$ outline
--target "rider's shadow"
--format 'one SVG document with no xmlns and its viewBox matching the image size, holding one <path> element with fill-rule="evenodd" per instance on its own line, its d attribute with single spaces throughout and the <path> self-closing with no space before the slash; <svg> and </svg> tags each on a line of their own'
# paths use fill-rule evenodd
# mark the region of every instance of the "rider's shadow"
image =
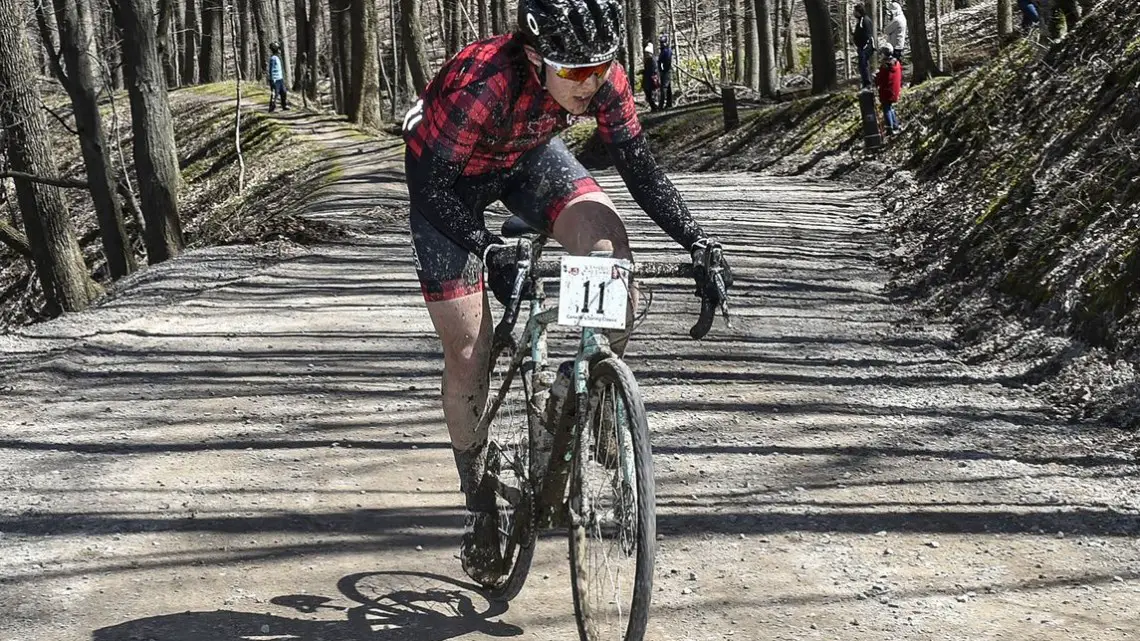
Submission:
<svg viewBox="0 0 1140 641">
<path fill-rule="evenodd" d="M 486 601 L 472 586 L 433 574 L 410 572 L 379 572 L 348 575 L 338 582 L 339 591 L 353 604 L 340 606 L 331 598 L 313 595 L 286 595 L 273 598 L 270 602 L 306 614 L 324 614 L 319 621 L 280 616 L 224 610 L 205 612 L 189 612 L 139 619 L 97 630 L 93 634 L 93 641 L 247 641 L 251 638 L 286 638 L 301 641 L 444 641 L 476 632 L 495 637 L 519 636 L 523 631 L 518 626 L 489 620 L 507 611 L 507 604 Z M 343 616 L 326 616 L 341 611 Z"/>
</svg>

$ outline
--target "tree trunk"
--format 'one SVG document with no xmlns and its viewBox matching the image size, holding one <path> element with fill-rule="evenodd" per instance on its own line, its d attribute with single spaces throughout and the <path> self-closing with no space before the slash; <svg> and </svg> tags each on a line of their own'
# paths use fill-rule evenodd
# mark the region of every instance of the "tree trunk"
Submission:
<svg viewBox="0 0 1140 641">
<path fill-rule="evenodd" d="M 759 23 L 756 6 L 756 0 L 743 0 L 744 8 L 744 45 L 745 49 L 744 56 L 744 83 L 754 89 L 759 89 L 760 82 L 759 45 L 758 31 Z"/>
<path fill-rule="evenodd" d="M 115 192 L 115 181 L 111 167 L 106 138 L 98 105 L 93 62 L 98 54 L 94 43 L 94 26 L 87 0 L 54 0 L 62 54 L 69 72 L 69 81 L 65 87 L 71 99 L 89 186 L 97 216 L 105 254 L 111 275 L 116 280 L 136 270 L 136 264 L 126 234 L 121 210 Z"/>
<path fill-rule="evenodd" d="M 837 86 L 835 47 L 831 18 L 827 0 L 805 0 L 811 41 L 812 77 L 812 94 L 821 94 L 834 90 Z"/>
<path fill-rule="evenodd" d="M 206 83 L 220 82 L 224 76 L 224 9 L 223 0 L 203 0 L 202 9 L 202 34 L 199 61 L 201 82 Z"/>
<path fill-rule="evenodd" d="M 309 99 L 315 102 L 319 100 L 320 59 L 321 55 L 320 38 L 325 32 L 325 14 L 320 0 L 308 0 L 309 4 L 307 13 L 306 62 L 306 75 L 305 90 Z"/>
<path fill-rule="evenodd" d="M 348 114 L 351 121 L 366 127 L 378 128 L 381 124 L 380 97 L 378 58 L 376 39 L 376 11 L 375 0 L 352 0 L 352 100 Z"/>
<path fill-rule="evenodd" d="M 656 0 L 629 0 L 629 2 L 640 2 L 641 32 L 643 41 L 653 42 L 657 41 L 658 29 L 658 17 Z"/>
<path fill-rule="evenodd" d="M 773 22 L 773 0 L 755 0 L 755 10 L 757 21 L 758 45 L 758 62 L 756 66 L 758 74 L 758 89 L 763 97 L 775 97 L 779 87 L 775 49 Z"/>
<path fill-rule="evenodd" d="M 281 0 L 272 0 L 274 4 L 276 21 L 276 41 L 280 46 L 280 50 L 281 68 L 283 77 L 283 81 L 286 86 L 290 86 L 289 79 L 290 68 L 289 66 L 288 31 Z"/>
<path fill-rule="evenodd" d="M 635 84 L 636 75 L 639 68 L 645 42 L 649 39 L 643 39 L 641 33 L 639 2 L 628 2 L 625 19 L 627 32 L 626 47 L 626 65 L 631 81 Z"/>
<path fill-rule="evenodd" d="M 1013 30 L 1012 0 L 998 0 L 997 11 L 997 30 L 999 37 L 1005 38 L 1011 35 Z"/>
<path fill-rule="evenodd" d="M 935 66 L 928 40 L 926 24 L 926 11 L 925 0 L 907 0 L 908 27 L 911 53 L 913 64 L 913 76 L 912 85 L 917 85 L 933 76 L 935 72 Z"/>
<path fill-rule="evenodd" d="M 352 32 L 351 24 L 352 0 L 330 0 L 331 39 L 336 92 L 336 109 L 338 113 L 348 114 L 353 102 L 351 78 L 352 62 L 351 56 Z"/>
<path fill-rule="evenodd" d="M 796 35 L 796 29 L 794 19 L 794 0 L 782 0 L 782 13 L 784 17 L 785 32 L 783 52 L 785 64 L 785 68 L 790 71 L 794 71 L 798 69 L 798 45 Z"/>
<path fill-rule="evenodd" d="M 730 27 L 733 67 L 733 83 L 745 83 L 745 49 L 742 25 L 742 6 L 745 0 L 731 0 Z"/>
<path fill-rule="evenodd" d="M 253 43 L 252 12 L 250 5 L 250 0 L 238 0 L 236 9 L 238 16 L 238 30 L 237 63 L 241 70 L 241 77 L 245 80 L 251 80 L 260 76 L 255 68 L 261 65 L 254 65 L 254 52 L 256 48 Z"/>
<path fill-rule="evenodd" d="M 199 0 L 185 0 L 184 7 L 184 17 L 182 76 L 182 84 L 187 85 L 197 84 L 198 80 L 198 55 L 200 47 L 199 24 L 197 6 Z"/>
<path fill-rule="evenodd" d="M 400 0 L 402 23 L 402 42 L 407 65 L 416 94 L 421 95 L 430 81 L 425 41 L 419 18 L 419 0 Z"/>
<path fill-rule="evenodd" d="M 259 80 L 267 80 L 267 68 L 270 56 L 269 44 L 274 40 L 274 21 L 268 7 L 269 0 L 248 0 L 252 11 L 252 19 L 254 31 L 256 35 L 256 48 L 257 58 L 255 65 L 256 73 L 255 77 Z"/>
<path fill-rule="evenodd" d="M 150 265 L 162 262 L 179 254 L 184 246 L 178 211 L 177 191 L 180 179 L 173 133 L 173 125 L 166 92 L 162 86 L 161 69 L 154 40 L 154 22 L 149 0 L 112 0 L 112 7 L 123 33 L 125 73 L 131 106 L 134 156 L 145 226 L 145 241 Z"/>
<path fill-rule="evenodd" d="M 102 85 L 118 91 L 122 86 L 121 51 L 118 40 L 117 29 L 109 11 L 100 11 L 93 14 L 99 16 L 99 50 L 102 58 L 106 63 L 106 69 L 109 73 L 109 77 L 102 78 Z"/>
<path fill-rule="evenodd" d="M 174 10 L 174 0 L 158 0 L 158 22 L 156 38 L 159 55 L 163 65 L 165 81 L 168 88 L 174 88 L 178 86 L 179 82 L 174 61 L 177 55 L 176 49 L 173 45 L 173 40 L 170 35 L 172 18 Z"/>
<path fill-rule="evenodd" d="M 40 176 L 55 176 L 56 169 L 36 79 L 36 60 L 25 30 L 24 5 L 14 2 L 0 2 L 0 92 L 4 97 L 0 111 L 0 122 L 5 127 L 9 162 L 13 170 Z M 15 182 L 18 201 L 29 243 L 32 249 L 38 277 L 46 299 L 48 313 L 53 315 L 63 311 L 76 311 L 86 307 L 99 291 L 89 276 L 59 188 L 18 178 Z"/>
<path fill-rule="evenodd" d="M 485 39 L 491 35 L 490 14 L 488 0 L 476 0 L 478 12 L 478 17 L 479 39 Z"/>
<path fill-rule="evenodd" d="M 945 68 L 942 41 L 941 6 L 940 0 L 932 0 L 935 25 L 935 37 L 936 65 L 939 70 Z"/>
<path fill-rule="evenodd" d="M 462 19 L 459 0 L 443 0 L 445 24 L 446 24 L 446 41 L 445 54 L 449 58 L 459 51 L 462 46 Z"/>
<path fill-rule="evenodd" d="M 309 29 L 307 11 L 307 0 L 294 0 L 294 11 L 296 30 L 296 42 L 293 83 L 292 87 L 293 91 L 303 90 L 305 74 L 305 69 L 309 48 L 307 40 L 309 35 Z"/>
<path fill-rule="evenodd" d="M 852 23 L 847 2 L 841 3 L 841 15 L 840 22 L 844 27 L 841 32 L 842 36 L 841 44 L 843 52 L 844 67 L 842 75 L 844 79 L 849 79 L 851 71 L 851 31 L 850 27 Z"/>
</svg>

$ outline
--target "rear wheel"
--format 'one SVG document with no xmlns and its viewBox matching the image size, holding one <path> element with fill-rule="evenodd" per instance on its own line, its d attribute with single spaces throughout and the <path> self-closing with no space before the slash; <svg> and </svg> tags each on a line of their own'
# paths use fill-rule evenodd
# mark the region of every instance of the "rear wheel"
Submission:
<svg viewBox="0 0 1140 641">
<path fill-rule="evenodd" d="M 655 552 L 655 487 L 646 415 L 637 384 L 627 365 L 614 356 L 594 364 L 588 389 L 587 428 L 579 431 L 569 495 L 571 583 L 581 641 L 642 641 L 647 626 Z"/>
<path fill-rule="evenodd" d="M 517 595 L 525 582 L 532 561 L 537 531 L 534 525 L 534 498 L 530 474 L 531 453 L 528 414 L 528 398 L 532 391 L 529 373 L 511 369 L 511 356 L 506 352 L 498 357 L 491 374 L 491 394 L 498 394 L 501 401 L 488 427 L 487 478 L 495 487 L 500 551 L 503 565 L 500 579 L 492 584 L 484 585 L 488 598 L 506 602 Z"/>
</svg>

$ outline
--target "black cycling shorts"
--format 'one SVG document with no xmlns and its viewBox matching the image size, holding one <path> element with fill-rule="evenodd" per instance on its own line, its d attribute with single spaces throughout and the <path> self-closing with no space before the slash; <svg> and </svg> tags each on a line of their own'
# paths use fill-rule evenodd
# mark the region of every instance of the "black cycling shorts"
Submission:
<svg viewBox="0 0 1140 641">
<path fill-rule="evenodd" d="M 501 201 L 511 213 L 524 219 L 537 229 L 550 232 L 556 219 L 569 202 L 584 194 L 602 191 L 597 182 L 573 155 L 560 138 L 555 137 L 546 143 L 524 154 L 512 168 L 473 176 L 460 176 L 453 187 L 465 205 L 480 214 L 495 201 Z M 481 292 L 483 288 L 483 281 L 481 257 L 473 255 L 434 227 L 419 210 L 424 204 L 411 201 L 410 223 L 414 260 L 425 301 L 441 301 Z M 411 169 L 416 160 L 409 151 L 405 157 L 408 177 L 419 175 Z"/>
</svg>

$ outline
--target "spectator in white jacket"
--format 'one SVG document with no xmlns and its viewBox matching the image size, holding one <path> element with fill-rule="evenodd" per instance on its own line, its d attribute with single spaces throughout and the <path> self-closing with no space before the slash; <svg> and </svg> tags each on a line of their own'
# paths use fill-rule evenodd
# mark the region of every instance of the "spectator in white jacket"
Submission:
<svg viewBox="0 0 1140 641">
<path fill-rule="evenodd" d="M 888 14 L 890 19 L 885 28 L 884 33 L 885 42 L 890 45 L 893 51 L 893 56 L 901 62 L 905 50 L 907 45 L 908 30 L 907 19 L 899 2 L 891 2 L 888 9 Z"/>
</svg>

